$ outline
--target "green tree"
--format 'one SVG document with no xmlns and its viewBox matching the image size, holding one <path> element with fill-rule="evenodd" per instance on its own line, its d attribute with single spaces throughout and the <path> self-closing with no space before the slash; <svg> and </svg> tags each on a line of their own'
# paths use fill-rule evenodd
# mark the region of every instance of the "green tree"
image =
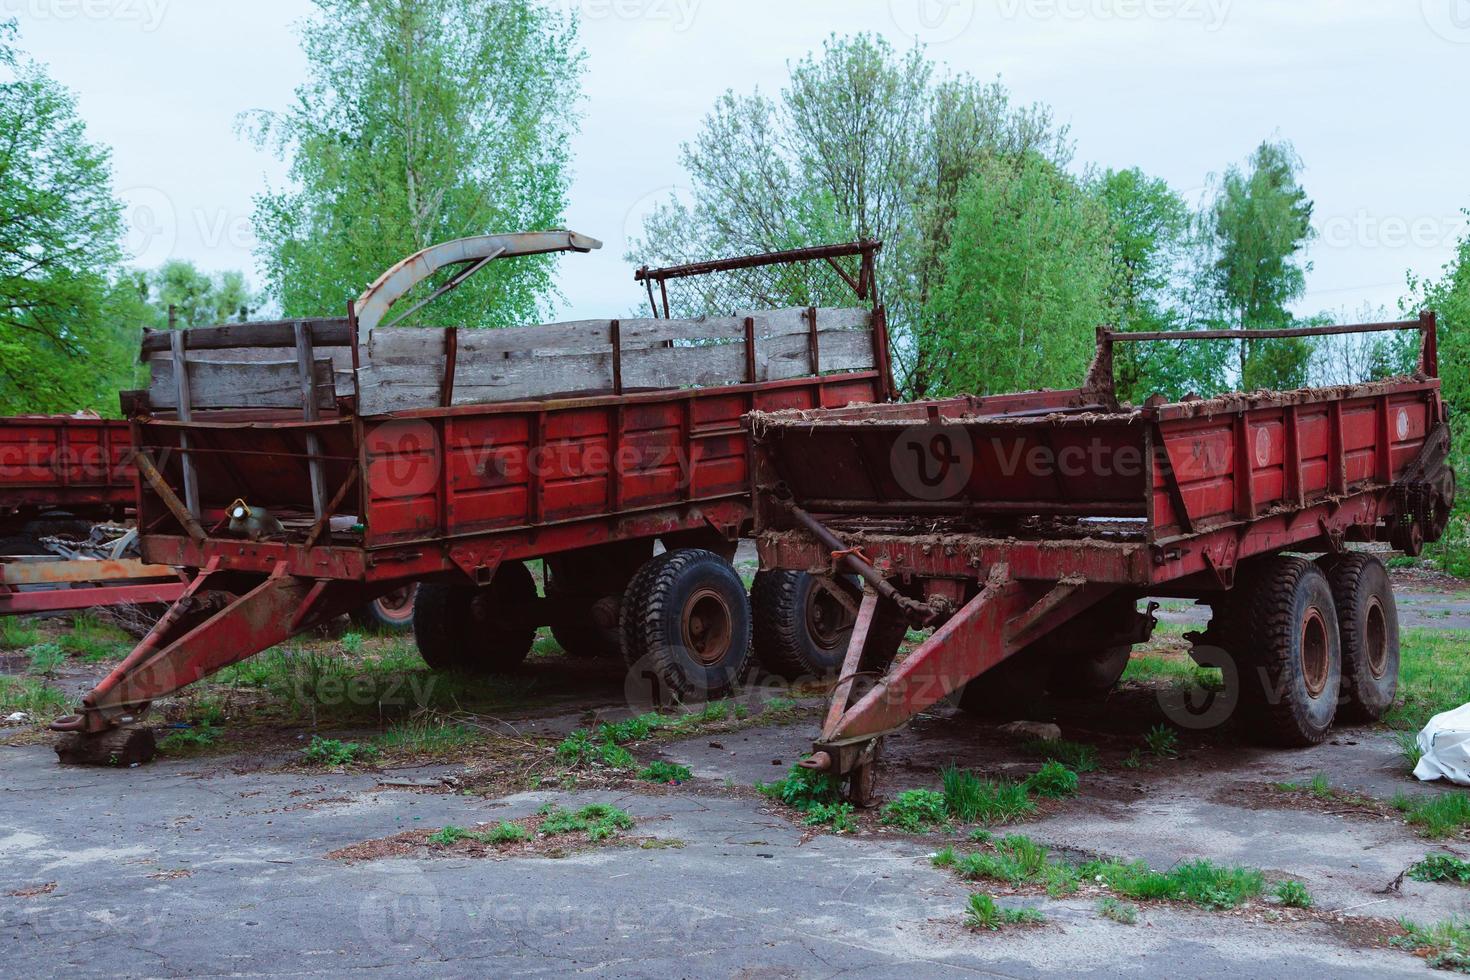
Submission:
<svg viewBox="0 0 1470 980">
<path fill-rule="evenodd" d="M 1250 159 L 1246 170 L 1231 166 L 1224 177 L 1211 211 L 1216 258 L 1212 272 L 1214 284 L 1233 323 L 1244 330 L 1289 327 L 1294 320 L 1287 306 L 1305 294 L 1305 277 L 1311 266 L 1302 262 L 1299 254 L 1314 235 L 1311 225 L 1313 205 L 1298 179 L 1303 165 L 1289 142 L 1262 142 Z M 1311 343 L 1301 339 L 1244 341 L 1238 346 L 1241 388 L 1290 388 L 1305 384 L 1312 350 Z"/>
<path fill-rule="evenodd" d="M 1199 261 L 1198 223 L 1188 204 L 1164 180 L 1148 176 L 1137 167 L 1121 171 L 1107 170 L 1094 181 L 1094 189 L 1107 209 L 1111 226 L 1112 297 L 1113 323 L 1117 330 L 1138 332 L 1181 331 L 1215 324 L 1202 317 L 1192 295 L 1191 264 Z M 1219 343 L 1191 341 L 1164 341 L 1119 345 L 1114 365 L 1120 399 L 1137 403 L 1156 393 L 1175 399 L 1190 393 L 1211 394 L 1222 388 L 1228 351 Z"/>
<path fill-rule="evenodd" d="M 789 81 L 776 98 L 728 92 L 718 100 L 695 139 L 682 148 L 681 160 L 693 190 L 688 204 L 675 200 L 654 209 L 627 257 L 637 263 L 668 264 L 728 254 L 767 251 L 861 238 L 878 238 L 886 243 L 878 264 L 878 285 L 889 311 L 898 384 L 908 396 L 917 397 L 936 392 L 953 342 L 944 325 L 925 320 L 923 313 L 940 281 L 961 189 L 984 160 L 1033 153 L 1060 165 L 1070 160 L 1071 143 L 1043 106 L 1016 107 L 999 82 L 982 83 L 966 75 L 941 75 L 918 48 L 901 54 L 879 36 L 863 34 L 832 39 L 791 67 Z M 851 294 L 811 295 L 811 289 L 831 287 L 831 280 L 762 280 L 752 276 L 744 303 L 852 303 Z M 716 305 L 725 294 L 684 312 L 732 312 Z"/>
<path fill-rule="evenodd" d="M 1421 310 L 1433 310 L 1438 316 L 1439 364 L 1444 396 L 1451 408 L 1454 443 L 1453 461 L 1462 479 L 1470 470 L 1470 230 L 1458 242 L 1456 255 L 1437 278 L 1408 276 L 1409 294 L 1402 303 L 1403 314 L 1415 317 Z M 1455 520 L 1447 537 L 1430 552 L 1448 571 L 1461 576 L 1470 575 L 1470 493 L 1462 489 L 1458 495 Z"/>
<path fill-rule="evenodd" d="M 970 391 L 984 394 L 1047 387 L 1075 387 L 1082 379 L 1093 351 L 1095 328 L 1108 320 L 1113 283 L 1112 235 L 1106 210 L 1096 198 L 1051 162 L 1032 152 L 1016 160 L 995 158 L 981 164 L 961 192 L 942 281 L 926 314 L 949 341 L 947 358 L 935 367 L 937 386 L 944 391 Z"/>
<path fill-rule="evenodd" d="M 143 304 L 146 325 L 155 329 L 167 327 L 170 307 L 174 309 L 177 326 L 184 328 L 199 327 L 249 319 L 257 303 L 242 272 L 232 270 L 214 274 L 205 273 L 187 260 L 171 260 L 157 270 L 136 270 L 128 272 L 127 279 Z"/>
<path fill-rule="evenodd" d="M 375 278 L 402 258 L 431 244 L 464 236 L 561 226 L 569 182 L 569 142 L 578 118 L 582 64 L 575 22 L 532 0 L 315 0 L 317 13 L 302 29 L 309 74 L 289 112 L 251 114 L 243 123 L 254 139 L 290 158 L 293 188 L 258 196 L 254 220 L 268 290 L 287 317 L 337 314 Z M 537 319 L 553 290 L 552 257 L 494 263 L 456 292 L 428 307 L 419 323 L 493 327 Z"/>
<path fill-rule="evenodd" d="M 0 208 L 0 413 L 69 412 L 85 408 L 116 412 L 118 380 L 131 376 L 130 326 L 109 317 L 115 297 L 111 272 L 121 255 L 122 209 L 112 190 L 109 151 L 88 139 L 73 95 L 15 47 L 18 33 L 15 21 L 0 22 Z"/>
</svg>

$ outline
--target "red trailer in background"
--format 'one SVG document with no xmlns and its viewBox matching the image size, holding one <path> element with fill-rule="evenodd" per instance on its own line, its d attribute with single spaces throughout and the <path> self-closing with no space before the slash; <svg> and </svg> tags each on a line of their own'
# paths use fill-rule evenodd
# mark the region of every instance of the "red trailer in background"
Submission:
<svg viewBox="0 0 1470 980">
<path fill-rule="evenodd" d="M 124 519 L 135 507 L 136 490 L 128 423 L 85 414 L 69 416 L 24 416 L 0 418 L 0 536 L 12 536 L 41 520 L 97 522 Z"/>
<path fill-rule="evenodd" d="M 595 249 L 600 243 L 568 231 L 467 239 L 424 250 L 386 272 L 341 319 L 226 326 L 145 336 L 154 383 L 129 406 L 142 488 L 138 516 L 144 555 L 151 561 L 197 570 L 189 589 L 147 639 L 83 700 L 80 714 L 57 722 L 63 760 L 147 759 L 152 735 L 135 725 L 151 702 L 369 600 L 418 584 L 415 636 L 430 667 L 463 671 L 510 671 L 526 657 L 538 626 L 548 625 L 568 652 L 589 656 L 619 653 L 668 698 L 687 700 L 724 694 L 749 671 L 752 625 L 745 586 L 731 564 L 737 541 L 751 526 L 749 453 L 740 418 L 748 412 L 842 406 L 890 398 L 887 338 L 873 283 L 874 241 L 642 272 L 656 316 L 489 330 L 411 329 L 389 322 L 400 304 L 411 312 L 499 258 Z M 789 295 L 805 264 L 815 264 L 863 307 L 762 309 L 686 319 L 669 318 L 669 288 L 712 275 L 782 268 L 781 294 Z M 545 560 L 544 596 L 526 562 Z"/>
<path fill-rule="evenodd" d="M 81 414 L 72 416 L 25 416 L 0 418 L 0 616 L 74 610 L 130 604 L 145 606 L 173 603 L 183 592 L 186 582 L 174 569 L 141 561 L 136 554 L 133 537 L 116 531 L 94 538 L 93 525 L 129 520 L 136 507 L 136 475 L 132 465 L 129 423 Z"/>
<path fill-rule="evenodd" d="M 1212 607 L 1213 622 L 1196 647 L 1197 660 L 1224 668 L 1229 698 L 1251 733 L 1280 744 L 1305 745 L 1321 741 L 1336 718 L 1375 719 L 1394 701 L 1398 667 L 1398 626 L 1392 591 L 1382 562 L 1348 544 L 1385 541 L 1413 555 L 1445 532 L 1455 495 L 1447 411 L 1439 393 L 1434 319 L 1350 327 L 1167 334 L 1101 334 L 1092 373 L 1083 389 L 908 404 L 751 415 L 758 541 L 764 575 L 806 572 L 858 613 L 829 714 L 807 766 L 847 778 L 854 799 L 868 799 L 881 738 L 956 691 L 963 709 L 1020 712 L 1042 691 L 1101 695 L 1120 679 L 1133 644 L 1148 639 L 1153 619 L 1136 604 L 1149 595 L 1193 598 Z M 1420 331 L 1423 351 L 1416 375 L 1357 385 L 1120 406 L 1113 391 L 1112 350 L 1122 342 L 1266 339 L 1391 330 Z M 917 649 L 896 663 L 900 642 L 910 626 L 934 631 Z"/>
</svg>

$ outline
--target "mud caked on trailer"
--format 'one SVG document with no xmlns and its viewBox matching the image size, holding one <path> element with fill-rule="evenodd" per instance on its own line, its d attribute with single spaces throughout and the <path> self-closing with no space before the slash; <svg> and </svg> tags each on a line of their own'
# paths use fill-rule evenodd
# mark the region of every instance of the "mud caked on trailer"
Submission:
<svg viewBox="0 0 1470 980">
<path fill-rule="evenodd" d="M 1102 332 L 1088 382 L 1078 390 L 750 415 L 761 576 L 803 574 L 858 617 L 843 656 L 819 662 L 839 678 L 820 737 L 803 765 L 845 778 L 853 799 L 868 799 L 881 740 L 920 712 L 957 692 L 962 709 L 1020 708 L 1045 688 L 1069 694 L 1105 693 L 1120 679 L 1133 645 L 1149 638 L 1153 617 L 1136 609 L 1144 597 L 1182 597 L 1210 605 L 1213 619 L 1196 647 L 1197 659 L 1223 670 L 1245 730 L 1275 744 L 1306 745 L 1321 742 L 1336 718 L 1375 719 L 1392 703 L 1398 679 L 1398 626 L 1392 591 L 1382 562 L 1348 544 L 1385 541 L 1413 555 L 1445 532 L 1455 495 L 1448 418 L 1438 379 L 1434 315 L 1415 321 L 1330 328 L 1154 334 Z M 1116 343 L 1246 340 L 1399 330 L 1421 333 L 1421 357 L 1415 375 L 1358 385 L 1121 406 L 1115 396 L 1112 363 Z M 933 632 L 900 661 L 899 647 L 910 627 Z"/>
<path fill-rule="evenodd" d="M 575 656 L 621 655 L 673 700 L 718 696 L 738 686 L 751 666 L 751 617 L 746 589 L 731 563 L 738 539 L 752 527 L 748 441 L 740 420 L 746 413 L 870 403 L 891 398 L 886 332 L 873 285 L 874 242 L 640 272 L 656 315 L 494 330 L 416 329 L 395 324 L 495 260 L 598 248 L 596 241 L 567 231 L 465 239 L 426 249 L 387 271 L 340 319 L 225 326 L 147 334 L 142 345 L 153 374 L 151 388 L 131 396 L 129 412 L 141 483 L 138 518 L 144 555 L 150 561 L 195 570 L 189 589 L 130 656 L 84 698 L 79 714 L 55 722 L 62 760 L 146 759 L 153 736 L 136 724 L 152 702 L 376 597 L 418 584 L 415 629 L 419 650 L 433 669 L 484 672 L 513 669 L 528 655 L 537 627 L 548 626 Z M 862 305 L 839 308 L 764 309 L 696 319 L 669 318 L 669 284 L 736 270 L 791 268 L 806 263 L 834 270 Z M 544 558 L 544 596 L 526 562 Z"/>
</svg>

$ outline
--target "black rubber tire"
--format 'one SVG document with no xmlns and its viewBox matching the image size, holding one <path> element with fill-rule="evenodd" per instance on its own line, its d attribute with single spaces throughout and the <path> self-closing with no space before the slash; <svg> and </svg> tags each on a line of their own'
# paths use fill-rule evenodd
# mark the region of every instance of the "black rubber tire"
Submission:
<svg viewBox="0 0 1470 980">
<path fill-rule="evenodd" d="M 1328 572 L 1339 621 L 1342 657 L 1342 696 L 1338 714 L 1345 720 L 1355 722 L 1375 722 L 1394 704 L 1397 691 L 1400 660 L 1399 625 L 1392 585 L 1386 568 L 1375 556 L 1355 552 L 1333 562 Z"/>
<path fill-rule="evenodd" d="M 1076 699 L 1095 699 L 1106 696 L 1115 688 L 1131 660 L 1132 646 L 1124 644 L 1098 650 L 1091 650 L 1068 656 L 1058 655 L 1047 684 L 1048 690 L 1061 697 Z"/>
<path fill-rule="evenodd" d="M 1306 559 L 1284 556 L 1269 561 L 1252 584 L 1249 608 L 1249 649 L 1241 652 L 1241 704 L 1245 711 L 1249 731 L 1266 743 L 1288 747 L 1308 747 L 1324 741 L 1336 716 L 1342 677 L 1341 635 L 1331 585 L 1321 567 Z"/>
<path fill-rule="evenodd" d="M 405 597 L 398 594 L 374 601 L 348 613 L 349 618 L 358 629 L 372 633 L 407 633 L 414 629 L 415 616 L 414 607 L 418 585 L 404 587 L 413 592 Z M 406 607 L 400 605 L 404 598 L 408 599 Z"/>
<path fill-rule="evenodd" d="M 512 672 L 523 663 L 535 639 L 536 627 L 520 621 L 523 613 L 537 598 L 536 582 L 527 568 L 520 561 L 501 564 L 489 586 L 481 588 L 456 584 L 427 583 L 420 585 L 415 604 L 414 631 L 418 649 L 425 662 L 434 670 L 480 675 Z"/>
<path fill-rule="evenodd" d="M 643 565 L 628 587 L 621 617 L 622 651 L 627 664 L 652 670 L 673 697 L 686 703 L 723 697 L 744 684 L 755 662 L 751 650 L 751 618 L 749 598 L 743 583 L 731 564 L 714 553 L 698 549 L 681 549 L 657 556 Z M 708 663 L 690 647 L 708 633 L 698 628 L 712 622 L 717 630 L 709 655 L 716 658 Z M 713 617 L 688 615 L 696 605 L 715 610 Z"/>
<path fill-rule="evenodd" d="M 598 598 L 591 596 L 571 596 L 566 598 L 567 605 L 553 620 L 549 627 L 553 637 L 565 653 L 576 659 L 611 659 L 621 655 L 621 630 L 616 628 L 610 630 L 598 624 L 591 609 Z M 552 579 L 547 579 L 546 590 L 548 597 L 557 596 L 559 592 Z"/>
<path fill-rule="evenodd" d="M 856 618 L 821 586 L 815 577 L 806 572 L 777 570 L 757 572 L 751 591 L 754 654 L 761 665 L 771 673 L 789 680 L 804 678 L 827 679 L 838 675 L 845 659 Z"/>
<path fill-rule="evenodd" d="M 1049 677 L 1054 669 L 1052 651 L 1041 642 L 1029 646 L 965 685 L 958 701 L 958 707 L 966 713 L 989 720 L 1004 721 L 1035 718 L 1046 690 Z"/>
</svg>

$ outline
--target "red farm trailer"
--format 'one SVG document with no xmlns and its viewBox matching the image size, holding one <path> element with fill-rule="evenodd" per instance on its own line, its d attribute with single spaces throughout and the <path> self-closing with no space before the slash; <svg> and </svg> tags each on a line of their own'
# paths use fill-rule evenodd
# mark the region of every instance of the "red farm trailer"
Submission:
<svg viewBox="0 0 1470 980">
<path fill-rule="evenodd" d="M 184 584 L 175 570 L 142 562 L 130 553 L 129 541 L 111 536 L 105 547 L 87 547 L 93 524 L 122 521 L 132 514 L 136 499 L 136 476 L 132 467 L 129 423 L 82 414 L 71 416 L 25 416 L 0 418 L 0 616 L 83 609 L 124 604 L 151 605 L 172 603 L 183 594 Z"/>
<path fill-rule="evenodd" d="M 738 539 L 752 528 L 748 442 L 740 421 L 747 412 L 844 406 L 891 397 L 885 318 L 872 283 L 877 243 L 864 242 L 638 273 L 656 316 L 489 330 L 399 328 L 395 323 L 496 259 L 596 249 L 600 243 L 571 232 L 549 232 L 467 239 L 425 249 L 386 272 L 340 319 L 226 326 L 146 335 L 142 347 L 153 371 L 150 390 L 128 397 L 141 487 L 138 518 L 143 552 L 149 561 L 197 570 L 188 591 L 130 656 L 83 700 L 79 714 L 56 722 L 63 761 L 148 757 L 153 739 L 137 722 L 153 701 L 374 598 L 418 584 L 416 636 L 422 656 L 435 669 L 497 671 L 518 667 L 543 624 L 576 656 L 619 652 L 677 700 L 718 696 L 739 684 L 751 667 L 749 599 L 731 562 Z M 754 310 L 682 320 L 669 318 L 670 286 L 739 271 L 808 268 L 834 271 L 864 306 Z M 544 597 L 525 563 L 544 558 Z"/>
<path fill-rule="evenodd" d="M 1136 607 L 1149 596 L 1193 598 L 1213 607 L 1210 629 L 1197 639 L 1196 659 L 1225 668 L 1227 688 L 1249 733 L 1281 745 L 1321 742 L 1336 718 L 1375 719 L 1392 703 L 1397 684 L 1398 636 L 1393 594 L 1381 562 L 1348 543 L 1387 541 L 1412 554 L 1444 533 L 1455 497 L 1455 475 L 1448 465 L 1449 427 L 1438 378 L 1434 316 L 1416 321 L 1332 328 L 1151 334 L 1100 333 L 1097 356 L 1085 387 L 1075 390 L 749 416 L 763 581 L 754 590 L 758 618 L 761 596 L 798 571 L 857 614 L 833 699 L 814 752 L 803 765 L 844 778 L 854 800 L 868 799 L 881 738 L 956 691 L 962 707 L 982 712 L 1017 706 L 1041 690 L 1106 693 L 1121 676 L 1132 645 L 1148 638 L 1153 618 Z M 1420 368 L 1413 376 L 1351 386 L 1120 406 L 1113 391 L 1112 348 L 1124 342 L 1262 339 L 1412 329 L 1423 335 Z M 902 661 L 895 658 L 909 627 L 934 631 Z"/>
</svg>

